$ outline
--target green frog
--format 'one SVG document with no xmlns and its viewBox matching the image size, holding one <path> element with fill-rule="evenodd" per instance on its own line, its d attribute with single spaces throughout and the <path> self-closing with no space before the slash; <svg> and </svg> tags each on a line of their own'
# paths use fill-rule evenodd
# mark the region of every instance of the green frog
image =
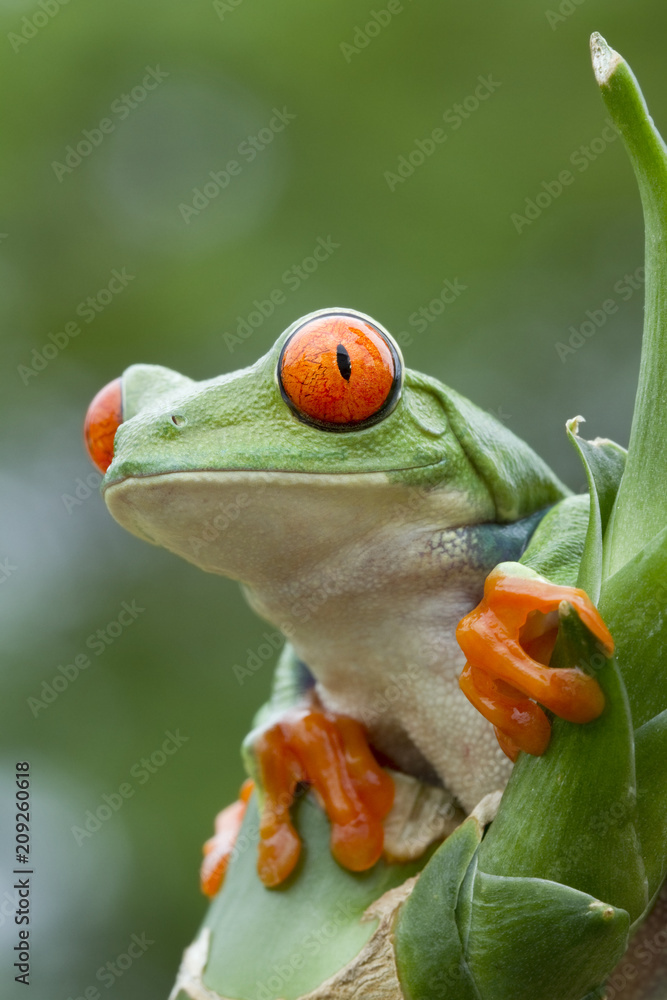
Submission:
<svg viewBox="0 0 667 1000">
<path fill-rule="evenodd" d="M 506 783 L 518 751 L 540 754 L 549 742 L 550 723 L 541 706 L 583 725 L 601 713 L 604 702 L 596 681 L 577 670 L 548 669 L 561 600 L 572 602 L 608 649 L 612 640 L 585 593 L 574 589 L 588 521 L 588 496 L 574 496 L 531 449 L 492 416 L 434 378 L 406 369 L 398 344 L 378 321 L 351 308 L 329 308 L 301 317 L 282 333 L 267 354 L 250 367 L 199 382 L 159 366 L 135 364 L 97 395 L 88 412 L 85 434 L 91 458 L 105 474 L 101 489 L 112 517 L 135 536 L 164 547 L 205 570 L 239 580 L 252 607 L 285 635 L 270 703 L 261 710 L 245 745 L 246 762 L 261 803 L 259 874 L 266 886 L 280 885 L 294 868 L 301 848 L 289 812 L 298 785 L 313 786 L 332 823 L 331 849 L 339 863 L 357 872 L 373 866 L 383 851 L 382 821 L 392 806 L 393 786 L 387 766 L 448 790 L 465 812 Z M 204 864 L 203 887 L 211 896 L 219 887 L 248 794 L 246 787 L 241 800 L 221 815 Z"/>
</svg>

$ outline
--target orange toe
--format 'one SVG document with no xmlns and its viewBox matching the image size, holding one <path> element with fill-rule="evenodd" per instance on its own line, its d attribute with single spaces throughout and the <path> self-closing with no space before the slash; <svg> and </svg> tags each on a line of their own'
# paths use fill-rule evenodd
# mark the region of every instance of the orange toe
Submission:
<svg viewBox="0 0 667 1000">
<path fill-rule="evenodd" d="M 502 688 L 503 681 L 498 682 L 488 673 L 467 663 L 460 679 L 461 688 L 473 705 L 506 737 L 508 742 L 502 747 L 506 752 L 511 742 L 513 754 L 519 750 L 535 755 L 542 755 L 549 744 L 551 731 L 547 716 L 535 702 L 522 696 L 521 692 L 506 685 Z"/>
<path fill-rule="evenodd" d="M 497 727 L 494 727 L 494 730 L 498 744 L 505 755 L 515 764 L 517 760 L 521 749 L 513 740 Z"/>
<path fill-rule="evenodd" d="M 219 890 L 223 882 L 239 831 L 241 827 L 249 799 L 255 784 L 248 779 L 242 786 L 239 799 L 223 810 L 217 815 L 215 823 L 215 834 L 203 846 L 204 857 L 200 872 L 200 883 L 203 893 L 212 898 Z"/>
<path fill-rule="evenodd" d="M 512 757 L 518 748 L 535 755 L 543 753 L 549 742 L 549 722 L 535 701 L 560 717 L 575 723 L 587 723 L 598 717 L 604 708 L 604 696 L 596 680 L 577 668 L 553 669 L 547 666 L 557 632 L 551 621 L 563 600 L 575 607 L 582 621 L 597 638 L 607 656 L 613 652 L 613 640 L 597 610 L 584 592 L 575 588 L 557 586 L 543 580 L 508 575 L 496 570 L 487 577 L 483 601 L 458 624 L 457 637 L 467 662 L 460 680 L 461 688 L 472 703 L 506 738 L 500 745 Z"/>
<path fill-rule="evenodd" d="M 258 871 L 265 886 L 276 886 L 287 878 L 298 861 L 300 844 L 291 822 L 289 811 L 298 784 L 303 781 L 312 787 L 331 821 L 331 847 L 333 855 L 342 866 L 354 871 L 362 871 L 372 867 L 381 856 L 384 836 L 382 822 L 393 804 L 393 782 L 377 763 L 368 745 L 363 727 L 353 719 L 310 708 L 300 708 L 284 715 L 279 722 L 265 731 L 254 746 L 265 792 L 265 802 L 260 825 L 260 847 Z"/>
</svg>

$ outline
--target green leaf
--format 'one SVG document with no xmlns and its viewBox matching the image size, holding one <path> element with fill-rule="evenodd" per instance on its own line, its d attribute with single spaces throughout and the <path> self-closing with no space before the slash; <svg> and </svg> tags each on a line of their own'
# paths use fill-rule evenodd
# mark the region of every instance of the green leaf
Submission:
<svg viewBox="0 0 667 1000">
<path fill-rule="evenodd" d="M 636 729 L 667 708 L 667 672 L 665 668 L 665 651 L 667 646 L 667 527 L 604 584 L 599 603 L 600 611 L 611 630 L 616 644 L 616 656 L 627 690 Z"/>
<path fill-rule="evenodd" d="M 653 896 L 657 893 L 667 873 L 667 710 L 641 727 L 636 734 L 636 760 L 638 784 L 638 831 L 647 872 L 649 895 Z"/>
<path fill-rule="evenodd" d="M 606 106 L 623 139 L 636 175 L 643 207 L 645 226 L 645 317 L 640 375 L 629 445 L 627 464 L 609 529 L 608 543 L 605 547 L 605 576 L 611 575 L 629 560 L 667 524 L 667 448 L 667 409 L 664 405 L 664 393 L 667 382 L 667 149 L 653 122 L 636 79 L 628 65 L 597 33 L 591 39 L 594 71 Z"/>
<path fill-rule="evenodd" d="M 237 855 L 231 864 L 222 889 L 209 908 L 204 925 L 212 930 L 211 944 L 203 983 L 223 996 L 247 1000 L 294 999 L 316 988 L 355 958 L 377 928 L 377 920 L 360 921 L 365 910 L 386 891 L 401 884 L 424 866 L 426 857 L 408 865 L 390 865 L 381 861 L 368 872 L 356 874 L 343 869 L 334 860 L 329 849 L 330 823 L 312 795 L 306 795 L 293 808 L 293 819 L 303 841 L 302 856 L 292 877 L 278 889 L 266 889 L 257 876 L 258 815 L 253 795 L 237 843 Z"/>
<path fill-rule="evenodd" d="M 600 985 L 623 954 L 627 945 L 630 920 L 626 911 L 614 908 L 568 886 L 542 880 L 488 875 L 478 870 L 475 876 L 472 899 L 468 957 L 482 1000 L 577 1000 Z"/>
<path fill-rule="evenodd" d="M 481 840 L 481 828 L 475 817 L 470 817 L 438 849 L 422 873 L 411 895 L 402 907 L 395 934 L 396 961 L 402 987 L 408 1000 L 445 1000 L 454 996 L 459 1000 L 479 1000 L 479 994 L 475 988 L 464 960 L 462 946 L 455 917 L 455 910 L 461 884 Z"/>
<path fill-rule="evenodd" d="M 603 552 L 603 540 L 625 467 L 626 453 L 622 447 L 607 439 L 586 440 L 578 436 L 578 425 L 582 418 L 577 417 L 567 423 L 568 437 L 578 453 L 585 468 L 589 487 L 590 505 L 589 521 L 584 551 L 580 565 L 577 586 L 584 590 L 596 605 L 598 601 L 602 580 Z"/>
</svg>

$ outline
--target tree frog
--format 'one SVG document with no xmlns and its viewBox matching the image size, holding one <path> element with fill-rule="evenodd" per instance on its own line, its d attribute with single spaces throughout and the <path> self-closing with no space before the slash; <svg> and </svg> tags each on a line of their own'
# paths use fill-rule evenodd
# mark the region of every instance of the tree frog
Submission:
<svg viewBox="0 0 667 1000">
<path fill-rule="evenodd" d="M 354 309 L 332 308 L 312 313 L 289 325 L 266 355 L 249 368 L 199 382 L 159 366 L 134 364 L 95 397 L 86 416 L 85 437 L 92 460 L 105 473 L 101 489 L 112 517 L 135 536 L 162 546 L 207 571 L 239 580 L 252 607 L 285 635 L 270 703 L 260 712 L 245 745 L 247 765 L 260 795 L 261 819 L 258 871 L 266 886 L 279 885 L 295 867 L 301 844 L 290 820 L 290 806 L 299 783 L 313 786 L 331 821 L 331 847 L 337 862 L 357 872 L 371 867 L 383 853 L 383 819 L 392 806 L 393 784 L 385 765 L 448 789 L 467 813 L 488 793 L 504 787 L 517 752 L 543 753 L 551 727 L 542 707 L 582 725 L 601 714 L 604 702 L 596 681 L 578 670 L 549 670 L 559 603 L 568 599 L 608 649 L 612 640 L 591 601 L 574 585 L 588 520 L 588 497 L 572 495 L 531 449 L 493 417 L 435 379 L 405 368 L 399 345 L 379 322 Z M 246 786 L 241 800 L 221 814 L 203 866 L 203 888 L 212 895 L 219 887 L 249 791 Z"/>
</svg>

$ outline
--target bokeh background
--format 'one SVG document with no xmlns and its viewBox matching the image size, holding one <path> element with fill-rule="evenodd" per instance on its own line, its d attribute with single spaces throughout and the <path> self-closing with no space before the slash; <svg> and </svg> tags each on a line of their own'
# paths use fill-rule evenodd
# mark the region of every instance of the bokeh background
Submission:
<svg viewBox="0 0 667 1000">
<path fill-rule="evenodd" d="M 270 664 L 241 686 L 232 672 L 262 640 L 263 625 L 246 606 L 235 583 L 210 576 L 124 533 L 108 516 L 81 444 L 81 423 L 92 394 L 134 361 L 155 362 L 203 379 L 253 362 L 294 318 L 324 305 L 350 305 L 374 315 L 402 339 L 407 364 L 437 376 L 495 413 L 536 448 L 576 490 L 584 484 L 562 429 L 567 418 L 582 412 L 589 436 L 608 435 L 626 445 L 639 358 L 643 295 L 624 280 L 641 266 L 643 237 L 638 194 L 620 142 L 604 140 L 605 112 L 592 77 L 587 48 L 589 33 L 598 28 L 634 65 L 659 126 L 667 130 L 666 7 L 658 0 L 515 0 L 511 3 L 357 0 L 140 0 L 87 4 L 80 0 L 2 0 L 0 7 L 2 115 L 2 265 L 2 529 L 0 589 L 2 662 L 0 905 L 0 995 L 9 1000 L 27 994 L 13 979 L 13 770 L 17 759 L 31 762 L 33 805 L 32 985 L 34 1000 L 103 996 L 163 1000 L 206 908 L 196 884 L 200 850 L 216 811 L 234 797 L 242 776 L 238 747 L 270 684 Z M 386 175 L 437 127 L 448 137 L 403 183 L 389 185 Z M 231 158 L 242 161 L 242 172 L 195 214 L 181 209 Z M 135 794 L 79 844 L 72 831 L 129 780 Z M 527 225 L 511 220 L 566 168 L 575 179 Z M 133 601 L 144 610 L 97 656 L 85 644 Z M 238 146 L 268 127 L 276 107 L 295 117 L 249 163 Z M 565 354 L 559 347 L 609 298 L 618 306 L 596 333 Z M 245 340 L 235 338 L 237 325 L 277 288 L 285 299 Z M 47 705 L 44 686 L 85 651 L 93 662 Z M 98 971 L 124 954 L 134 934 L 151 942 L 129 968 L 97 978 Z M 188 738 L 144 780 L 141 761 L 159 751 L 168 730 Z M 338 245 L 316 271 L 294 280 L 320 238 Z M 452 303 L 432 306 L 447 280 L 465 287 Z M 490 75 L 494 92 L 471 111 L 476 86 Z M 106 294 L 113 270 L 133 276 L 118 294 Z M 88 322 L 85 302 L 91 295 L 99 308 Z M 149 69 L 155 89 L 141 91 Z M 75 321 L 81 333 L 62 336 Z"/>
</svg>

